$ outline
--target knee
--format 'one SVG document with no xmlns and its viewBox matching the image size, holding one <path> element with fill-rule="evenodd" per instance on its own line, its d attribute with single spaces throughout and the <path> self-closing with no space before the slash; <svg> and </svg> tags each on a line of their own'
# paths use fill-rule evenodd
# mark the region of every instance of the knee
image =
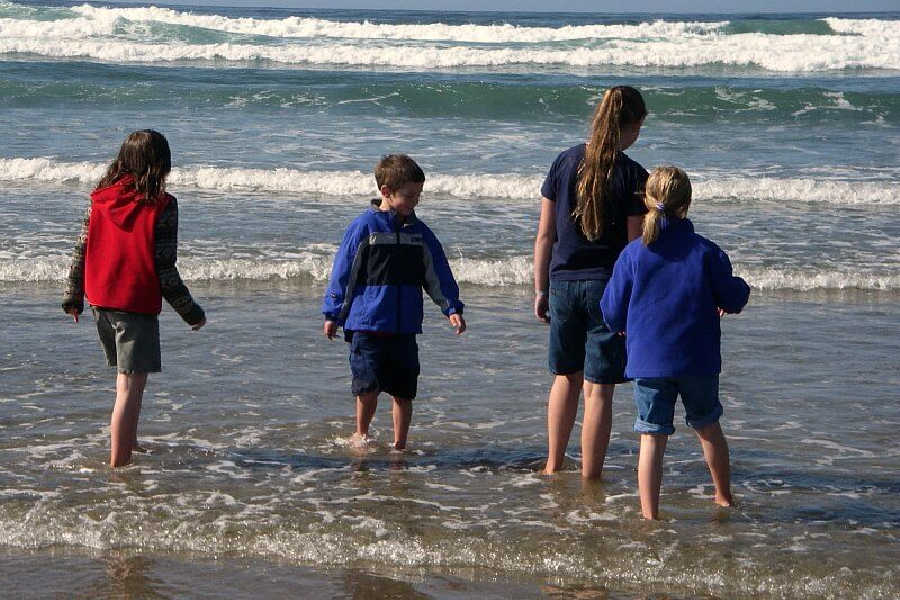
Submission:
<svg viewBox="0 0 900 600">
<path fill-rule="evenodd" d="M 554 384 L 564 386 L 570 389 L 572 388 L 576 388 L 580 390 L 584 382 L 583 375 L 583 371 L 578 371 L 574 373 L 560 374 L 555 375 Z"/>
<path fill-rule="evenodd" d="M 705 425 L 696 429 L 695 432 L 700 439 L 704 441 L 711 442 L 723 438 L 723 433 L 719 423 L 718 421 Z"/>
</svg>

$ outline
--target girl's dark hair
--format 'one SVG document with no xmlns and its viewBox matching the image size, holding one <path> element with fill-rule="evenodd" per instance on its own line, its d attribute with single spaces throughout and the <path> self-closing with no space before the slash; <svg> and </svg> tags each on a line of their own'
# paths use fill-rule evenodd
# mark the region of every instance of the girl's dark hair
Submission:
<svg viewBox="0 0 900 600">
<path fill-rule="evenodd" d="M 144 129 L 129 134 L 120 148 L 117 156 L 97 185 L 98 189 L 110 186 L 126 175 L 131 175 L 134 179 L 133 187 L 142 197 L 141 202 L 155 204 L 165 191 L 165 180 L 171 169 L 171 154 L 169 144 L 163 135 L 151 129 Z"/>
<path fill-rule="evenodd" d="M 608 89 L 594 111 L 589 139 L 586 145 L 585 158 L 579 167 L 577 186 L 577 205 L 572 214 L 579 222 L 583 233 L 588 240 L 596 240 L 603 234 L 604 218 L 604 204 L 607 198 L 609 181 L 615 162 L 616 155 L 619 149 L 623 128 L 639 123 L 647 115 L 647 109 L 639 91 L 634 88 L 626 86 L 619 86 Z"/>
</svg>

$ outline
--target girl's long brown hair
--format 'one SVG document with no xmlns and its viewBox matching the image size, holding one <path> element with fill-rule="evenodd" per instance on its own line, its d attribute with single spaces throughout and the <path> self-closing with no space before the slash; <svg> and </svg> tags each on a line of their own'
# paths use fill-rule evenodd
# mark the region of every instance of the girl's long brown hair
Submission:
<svg viewBox="0 0 900 600">
<path fill-rule="evenodd" d="M 624 128 L 640 122 L 647 114 L 646 106 L 639 91 L 634 88 L 626 86 L 619 86 L 608 89 L 594 111 L 589 139 L 586 148 L 584 160 L 579 168 L 577 186 L 577 205 L 573 212 L 573 217 L 580 222 L 581 229 L 588 240 L 596 240 L 603 234 L 604 220 L 604 205 L 607 199 L 609 183 Z"/>
<path fill-rule="evenodd" d="M 171 169 L 171 154 L 168 142 L 162 134 L 150 129 L 144 129 L 129 134 L 123 143 L 116 158 L 111 164 L 97 185 L 97 189 L 110 186 L 126 175 L 131 175 L 134 179 L 133 187 L 142 197 L 141 202 L 155 205 L 165 191 L 165 180 Z"/>
</svg>

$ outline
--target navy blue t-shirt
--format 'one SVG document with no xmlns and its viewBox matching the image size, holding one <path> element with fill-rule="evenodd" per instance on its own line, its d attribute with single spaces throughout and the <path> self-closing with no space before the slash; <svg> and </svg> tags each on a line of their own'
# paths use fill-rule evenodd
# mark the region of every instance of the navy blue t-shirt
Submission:
<svg viewBox="0 0 900 600">
<path fill-rule="evenodd" d="M 627 217 L 641 215 L 647 212 L 643 199 L 643 193 L 648 174 L 642 166 L 620 151 L 617 155 L 604 208 L 605 221 L 601 237 L 595 241 L 588 241 L 572 214 L 577 204 L 577 181 L 578 169 L 585 156 L 585 144 L 580 144 L 560 153 L 553 163 L 542 186 L 541 192 L 544 197 L 556 203 L 556 240 L 553 245 L 550 266 L 550 278 L 560 280 L 608 279 L 617 258 L 628 242 L 627 235 Z"/>
</svg>

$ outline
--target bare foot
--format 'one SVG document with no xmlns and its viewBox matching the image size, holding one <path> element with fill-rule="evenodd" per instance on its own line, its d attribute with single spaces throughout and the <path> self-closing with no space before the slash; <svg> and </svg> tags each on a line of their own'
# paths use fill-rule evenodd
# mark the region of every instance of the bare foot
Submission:
<svg viewBox="0 0 900 600">
<path fill-rule="evenodd" d="M 359 450 L 368 450 L 369 441 L 368 436 L 355 432 L 351 437 L 349 441 L 349 446 L 354 449 Z"/>
<path fill-rule="evenodd" d="M 734 500 L 729 496 L 724 496 L 716 494 L 714 498 L 714 503 L 719 506 L 726 507 L 730 507 L 734 506 Z"/>
</svg>

